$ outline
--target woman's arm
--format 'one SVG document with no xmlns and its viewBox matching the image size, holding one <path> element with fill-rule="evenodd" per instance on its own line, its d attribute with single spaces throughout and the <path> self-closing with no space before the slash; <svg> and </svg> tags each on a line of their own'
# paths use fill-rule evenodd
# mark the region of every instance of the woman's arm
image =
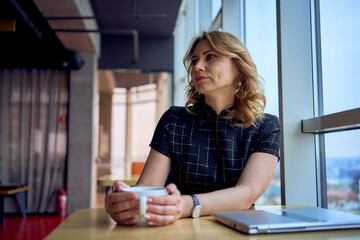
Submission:
<svg viewBox="0 0 360 240">
<path fill-rule="evenodd" d="M 151 148 L 151 149 L 142 173 L 136 185 L 139 186 L 155 186 L 164 187 L 164 185 L 166 181 L 170 171 L 171 162 L 170 158 Z"/>
<path fill-rule="evenodd" d="M 277 156 L 270 154 L 257 152 L 259 153 L 254 153 L 250 156 L 246 165 L 235 187 L 230 188 L 203 194 L 196 194 L 202 207 L 202 215 L 208 215 L 215 211 L 224 211 L 245 210 L 249 209 L 254 202 L 263 194 L 270 184 L 275 172 L 278 160 Z"/>
<path fill-rule="evenodd" d="M 197 196 L 202 207 L 202 215 L 209 215 L 215 211 L 223 211 L 246 210 L 263 194 L 271 182 L 275 171 L 278 160 L 278 158 L 272 154 L 262 153 L 258 152 L 251 155 L 235 187 L 225 189 L 203 194 L 194 194 Z M 149 210 L 153 213 L 147 216 L 147 219 L 154 225 L 160 225 L 167 224 L 176 220 L 171 216 L 164 213 L 167 209 L 167 199 L 162 197 L 151 198 L 153 202 Z M 183 195 L 182 194 L 180 204 L 177 206 L 181 208 L 179 217 L 187 217 L 191 216 L 193 205 L 193 199 L 188 195 Z M 171 213 L 176 210 L 171 209 Z"/>
</svg>

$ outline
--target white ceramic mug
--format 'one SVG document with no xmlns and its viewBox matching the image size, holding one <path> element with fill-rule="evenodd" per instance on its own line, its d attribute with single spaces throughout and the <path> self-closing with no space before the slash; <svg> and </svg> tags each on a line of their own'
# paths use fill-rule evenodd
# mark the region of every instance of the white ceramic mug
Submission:
<svg viewBox="0 0 360 240">
<path fill-rule="evenodd" d="M 140 212 L 138 216 L 136 216 L 136 225 L 140 225 L 145 226 L 147 225 L 147 220 L 143 217 L 146 213 L 147 197 L 160 196 L 165 196 L 169 194 L 166 189 L 165 187 L 128 187 L 130 188 L 126 188 L 122 191 L 127 192 L 132 192 L 136 194 L 140 201 L 140 207 L 139 205 Z"/>
</svg>

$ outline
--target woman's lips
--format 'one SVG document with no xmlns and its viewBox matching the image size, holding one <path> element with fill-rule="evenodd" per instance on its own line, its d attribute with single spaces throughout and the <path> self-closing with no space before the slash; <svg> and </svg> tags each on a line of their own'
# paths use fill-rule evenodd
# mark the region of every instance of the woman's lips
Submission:
<svg viewBox="0 0 360 240">
<path fill-rule="evenodd" d="M 207 77 L 201 76 L 197 76 L 196 79 L 197 82 L 207 79 Z"/>
</svg>

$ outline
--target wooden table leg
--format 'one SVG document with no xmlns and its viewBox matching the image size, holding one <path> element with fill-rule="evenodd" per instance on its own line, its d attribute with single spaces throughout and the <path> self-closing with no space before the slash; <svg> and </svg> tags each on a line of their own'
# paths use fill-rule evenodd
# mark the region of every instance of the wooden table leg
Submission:
<svg viewBox="0 0 360 240">
<path fill-rule="evenodd" d="M 20 193 L 16 193 L 15 196 L 18 206 L 21 212 L 22 216 L 26 216 L 26 192 L 18 192 Z"/>
</svg>

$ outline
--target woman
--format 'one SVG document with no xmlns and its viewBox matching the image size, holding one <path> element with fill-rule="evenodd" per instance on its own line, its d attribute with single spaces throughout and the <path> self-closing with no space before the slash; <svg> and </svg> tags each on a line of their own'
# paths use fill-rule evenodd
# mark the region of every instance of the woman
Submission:
<svg viewBox="0 0 360 240">
<path fill-rule="evenodd" d="M 194 40 L 184 58 L 184 63 L 188 73 L 189 83 L 187 91 L 188 100 L 185 107 L 172 107 L 161 117 L 150 145 L 151 149 L 144 169 L 137 186 L 164 186 L 171 168 L 174 176 L 173 183 L 166 186 L 170 196 L 148 198 L 148 208 L 145 217 L 150 225 L 156 226 L 169 224 L 183 217 L 207 215 L 214 211 L 246 210 L 263 194 L 270 183 L 274 174 L 279 157 L 280 125 L 277 117 L 263 113 L 265 105 L 265 98 L 258 80 L 257 70 L 245 46 L 234 35 L 224 32 L 214 31 L 204 33 Z M 134 194 L 122 192 L 127 185 L 121 182 L 115 182 L 115 191 L 107 197 L 107 211 L 116 222 L 125 225 L 131 225 L 136 223 L 135 217 L 138 213 L 139 201 Z"/>
</svg>

